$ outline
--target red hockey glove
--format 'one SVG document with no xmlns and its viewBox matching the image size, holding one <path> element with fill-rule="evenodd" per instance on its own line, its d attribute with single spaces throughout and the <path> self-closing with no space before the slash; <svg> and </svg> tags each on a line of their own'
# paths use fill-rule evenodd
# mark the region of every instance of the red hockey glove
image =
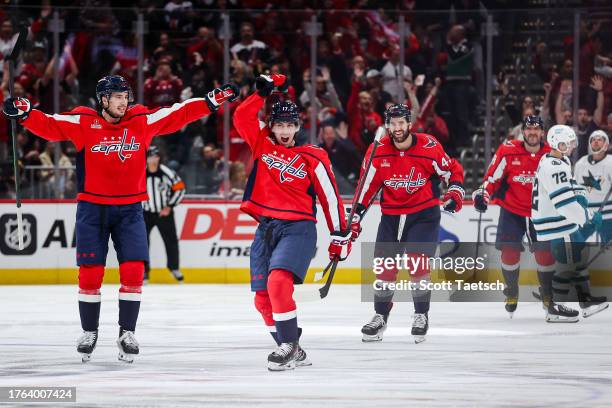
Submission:
<svg viewBox="0 0 612 408">
<path fill-rule="evenodd" d="M 351 234 L 351 240 L 354 241 L 358 238 L 362 230 L 362 228 L 360 224 L 367 208 L 361 204 L 356 204 L 355 212 L 354 212 L 352 220 L 349 220 L 350 224 Z M 347 212 L 350 214 L 351 208 L 346 208 Z"/>
<path fill-rule="evenodd" d="M 490 199 L 489 193 L 481 186 L 473 192 L 472 197 L 476 211 L 483 213 L 487 211 L 488 206 Z"/>
<path fill-rule="evenodd" d="M 350 253 L 352 244 L 351 237 L 352 234 L 351 231 L 347 231 L 343 232 L 339 231 L 334 231 L 331 235 L 331 241 L 328 250 L 330 259 L 333 260 L 337 258 L 341 261 L 346 259 Z"/>
<path fill-rule="evenodd" d="M 460 184 L 452 182 L 443 198 L 443 209 L 448 212 L 453 213 L 460 211 L 465 193 L 464 189 Z"/>
<path fill-rule="evenodd" d="M 286 92 L 288 88 L 288 82 L 286 76 L 281 74 L 273 74 L 271 75 L 261 75 L 257 77 L 255 81 L 256 89 L 259 95 L 263 97 L 269 96 L 275 88 L 281 92 Z"/>
<path fill-rule="evenodd" d="M 227 101 L 231 102 L 238 98 L 239 94 L 239 90 L 235 85 L 231 83 L 227 83 L 218 88 L 214 89 L 207 94 L 204 99 L 205 99 L 211 112 L 215 112 L 223 103 Z"/>
<path fill-rule="evenodd" d="M 25 98 L 17 97 L 19 98 L 8 98 L 4 101 L 3 106 L 3 113 L 7 118 L 15 120 L 19 119 L 21 120 L 26 119 L 28 115 L 32 108 L 29 100 Z"/>
</svg>

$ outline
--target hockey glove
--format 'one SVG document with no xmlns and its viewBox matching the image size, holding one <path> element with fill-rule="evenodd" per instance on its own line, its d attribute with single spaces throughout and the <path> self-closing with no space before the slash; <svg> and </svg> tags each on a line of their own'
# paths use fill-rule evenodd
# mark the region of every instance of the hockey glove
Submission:
<svg viewBox="0 0 612 408">
<path fill-rule="evenodd" d="M 218 88 L 216 88 L 209 92 L 204 98 L 211 112 L 216 112 L 223 103 L 227 101 L 231 102 L 237 99 L 239 95 L 239 90 L 235 85 L 231 83 L 227 83 Z"/>
<path fill-rule="evenodd" d="M 256 89 L 258 93 L 261 97 L 268 97 L 272 92 L 275 88 L 281 92 L 286 92 L 288 88 L 288 82 L 286 76 L 281 74 L 274 74 L 270 75 L 261 75 L 255 79 L 255 83 Z"/>
<path fill-rule="evenodd" d="M 337 259 L 341 261 L 346 259 L 350 253 L 352 244 L 351 238 L 352 234 L 351 231 L 334 231 L 331 235 L 331 241 L 328 250 L 330 259 L 332 260 Z"/>
<path fill-rule="evenodd" d="M 364 215 L 366 211 L 366 207 L 361 204 L 356 204 L 355 212 L 354 212 L 352 220 L 349 220 L 350 224 L 351 234 L 351 241 L 355 241 L 359 236 L 362 230 L 362 228 L 360 224 Z M 352 208 L 347 208 L 346 211 L 350 214 Z"/>
<path fill-rule="evenodd" d="M 490 199 L 489 193 L 482 186 L 474 191 L 472 195 L 472 200 L 473 200 L 476 211 L 483 213 L 487 211 L 488 206 Z"/>
<path fill-rule="evenodd" d="M 464 189 L 460 184 L 452 182 L 443 198 L 443 209 L 448 212 L 453 213 L 460 211 L 465 193 Z"/>
<path fill-rule="evenodd" d="M 31 110 L 32 109 L 30 101 L 27 98 L 8 98 L 4 101 L 3 108 L 3 112 L 6 117 L 10 119 L 17 120 L 22 120 L 26 118 Z"/>
</svg>

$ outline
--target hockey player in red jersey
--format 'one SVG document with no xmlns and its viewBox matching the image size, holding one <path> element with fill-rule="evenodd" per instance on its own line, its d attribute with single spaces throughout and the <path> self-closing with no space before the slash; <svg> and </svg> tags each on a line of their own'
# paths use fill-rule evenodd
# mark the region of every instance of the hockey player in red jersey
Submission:
<svg viewBox="0 0 612 408">
<path fill-rule="evenodd" d="M 360 177 L 365 178 L 363 191 L 354 201 L 357 207 L 351 225 L 354 240 L 359 236 L 361 219 L 374 199 L 378 191 L 382 189 L 380 201 L 382 215 L 377 234 L 374 257 L 395 257 L 399 252 L 406 253 L 409 257 L 434 256 L 438 242 L 441 213 L 438 186 L 441 179 L 449 186 L 443 200 L 445 211 L 456 212 L 461 209 L 464 196 L 463 182 L 464 178 L 462 166 L 446 154 L 437 140 L 432 135 L 410 132 L 411 114 L 406 105 L 390 106 L 385 113 L 385 125 L 387 132 L 376 151 L 369 170 L 364 168 L 374 144 L 369 147 Z M 363 341 L 380 341 L 387 326 L 388 317 L 392 307 L 393 290 L 379 287 L 374 294 L 374 307 L 376 314 L 362 329 Z M 421 290 L 418 284 L 419 289 L 412 292 L 415 311 L 412 332 L 416 343 L 424 341 L 429 325 L 428 314 L 431 295 L 430 290 Z M 411 281 L 429 281 L 430 273 L 427 263 L 419 263 L 421 267 L 410 271 Z M 376 278 L 381 282 L 395 282 L 398 272 L 397 268 L 387 268 Z"/>
<path fill-rule="evenodd" d="M 77 149 L 77 171 L 78 187 L 76 225 L 77 264 L 79 268 L 79 311 L 83 333 L 76 346 L 84 362 L 88 361 L 97 343 L 101 296 L 100 292 L 110 237 L 117 252 L 121 285 L 119 291 L 119 360 L 132 362 L 135 354 L 139 354 L 139 346 L 134 336 L 139 311 L 144 269 L 144 262 L 148 260 L 147 238 L 141 202 L 147 199 L 146 174 L 146 153 L 154 136 L 173 133 L 187 124 L 216 110 L 223 102 L 238 97 L 234 85 L 225 85 L 208 93 L 206 97 L 190 99 L 178 104 L 152 111 L 140 105 L 129 106 L 133 99 L 131 87 L 122 77 L 113 75 L 100 79 L 96 85 L 97 110 L 86 107 L 78 107 L 67 113 L 50 115 L 31 108 L 30 102 L 23 98 L 9 98 L 4 102 L 3 111 L 10 119 L 17 119 L 28 130 L 49 141 L 71 141 Z"/>
<path fill-rule="evenodd" d="M 502 271 L 506 285 L 504 292 L 506 297 L 505 306 L 507 312 L 512 316 L 517 307 L 519 288 L 520 255 L 523 250 L 523 238 L 526 233 L 530 243 L 530 250 L 534 253 L 538 268 L 538 276 L 541 281 L 551 280 L 554 269 L 554 262 L 548 243 L 537 241 L 534 226 L 530 219 L 532 203 L 531 196 L 534 177 L 541 157 L 551 151 L 544 139 L 544 124 L 539 116 L 525 116 L 523 123 L 523 141 L 515 140 L 507 141 L 498 148 L 486 173 L 481 187 L 474 191 L 472 196 L 476 211 L 486 212 L 490 199 L 501 207 L 496 238 L 496 248 L 501 251 Z M 545 283 L 542 287 L 549 287 Z"/>
<path fill-rule="evenodd" d="M 236 110 L 233 118 L 235 127 L 240 135 L 249 145 L 253 155 L 254 165 L 245 190 L 241 209 L 260 222 L 250 252 L 251 289 L 255 292 L 255 306 L 262 316 L 278 346 L 268 357 L 268 369 L 272 371 L 288 370 L 300 366 L 311 365 L 305 353 L 298 343 L 301 331 L 297 323 L 296 305 L 293 299 L 294 283 L 303 283 L 311 259 L 315 253 L 317 237 L 315 225 L 316 219 L 316 198 L 320 200 L 331 235 L 329 250 L 330 258 L 346 259 L 351 247 L 351 234 L 346 227 L 343 204 L 338 191 L 327 153 L 322 149 L 312 145 L 296 146 L 294 137 L 300 126 L 297 106 L 291 102 L 278 102 L 273 105 L 267 124 L 259 121 L 258 114 L 264 105 L 266 99 L 274 90 L 285 91 L 288 85 L 285 75 L 276 74 L 269 76 L 261 75 L 256 80 L 256 92 L 247 98 Z"/>
</svg>

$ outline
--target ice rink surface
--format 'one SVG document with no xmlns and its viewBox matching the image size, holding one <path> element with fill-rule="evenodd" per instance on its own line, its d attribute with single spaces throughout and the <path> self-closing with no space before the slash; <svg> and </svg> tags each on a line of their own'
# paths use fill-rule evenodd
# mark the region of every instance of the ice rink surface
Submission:
<svg viewBox="0 0 612 408">
<path fill-rule="evenodd" d="M 396 303 L 383 343 L 361 343 L 360 327 L 374 315 L 371 304 L 361 303 L 358 285 L 334 285 L 327 300 L 298 304 L 298 319 L 304 330 L 301 343 L 314 365 L 289 372 L 271 373 L 264 367 L 273 343 L 252 303 L 252 296 L 247 285 L 148 285 L 144 290 L 139 324 L 136 334 L 142 351 L 133 365 L 117 362 L 117 286 L 104 286 L 99 342 L 91 362 L 82 364 L 74 344 L 80 333 L 75 286 L 0 286 L 0 386 L 77 386 L 77 403 L 62 405 L 85 407 L 200 407 L 204 406 L 329 407 L 612 407 L 612 311 L 608 310 L 575 324 L 546 324 L 540 304 L 522 302 L 511 321 L 500 303 L 433 303 L 430 313 L 430 330 L 425 343 L 415 345 L 410 335 L 412 303 Z"/>
</svg>

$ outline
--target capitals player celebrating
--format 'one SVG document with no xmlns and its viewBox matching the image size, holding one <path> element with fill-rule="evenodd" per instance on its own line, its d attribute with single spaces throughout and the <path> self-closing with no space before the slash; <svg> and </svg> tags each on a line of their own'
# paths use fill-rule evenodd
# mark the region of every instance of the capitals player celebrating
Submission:
<svg viewBox="0 0 612 408">
<path fill-rule="evenodd" d="M 519 290 L 520 253 L 524 250 L 522 242 L 525 233 L 531 243 L 530 250 L 534 253 L 538 268 L 539 281 L 550 279 L 554 270 L 554 262 L 548 242 L 538 242 L 534 227 L 530 220 L 531 212 L 531 193 L 534 175 L 542 156 L 550 152 L 550 148 L 544 141 L 544 125 L 540 116 L 525 116 L 522 127 L 524 141 L 515 140 L 507 141 L 499 147 L 485 175 L 483 185 L 472 194 L 475 209 L 480 212 L 486 212 L 491 196 L 500 209 L 496 240 L 496 248 L 501 251 L 502 272 L 506 285 L 504 292 L 506 297 L 505 310 L 512 316 L 517 307 Z"/>
<path fill-rule="evenodd" d="M 121 76 L 108 76 L 99 80 L 96 87 L 97 110 L 86 107 L 78 107 L 67 113 L 50 115 L 31 108 L 30 102 L 23 98 L 10 98 L 5 101 L 3 111 L 10 119 L 18 119 L 23 126 L 35 134 L 49 141 L 72 141 L 77 151 L 78 202 L 76 220 L 76 260 L 79 267 L 79 311 L 83 333 L 77 344 L 77 351 L 82 354 L 83 362 L 88 361 L 97 343 L 101 296 L 100 292 L 110 237 L 117 252 L 121 285 L 119 291 L 119 337 L 117 341 L 120 361 L 131 362 L 140 349 L 134 335 L 139 312 L 144 269 L 144 262 L 148 260 L 147 238 L 141 202 L 147 199 L 146 174 L 146 153 L 154 136 L 176 132 L 185 125 L 214 111 L 225 101 L 235 99 L 238 95 L 233 85 L 225 85 L 208 93 L 205 98 L 193 98 L 166 108 L 150 111 L 140 105 L 128 106 L 134 98 L 129 84 Z"/>
<path fill-rule="evenodd" d="M 345 259 L 350 250 L 351 234 L 346 229 L 343 204 L 338 192 L 327 153 L 314 145 L 295 146 L 295 136 L 299 128 L 299 113 L 296 105 L 291 102 L 278 102 L 274 104 L 267 124 L 258 121 L 258 113 L 264 105 L 265 99 L 275 90 L 285 91 L 288 85 L 285 75 L 262 76 L 256 79 L 257 92 L 248 97 L 236 110 L 233 118 L 235 127 L 251 148 L 254 160 L 254 165 L 246 187 L 241 209 L 259 221 L 250 254 L 251 287 L 255 294 L 255 306 L 262 316 L 278 346 L 268 357 L 268 369 L 272 371 L 288 370 L 300 366 L 310 365 L 305 352 L 298 344 L 301 331 L 297 323 L 296 305 L 293 299 L 293 284 L 303 282 L 311 259 L 314 255 L 317 238 L 316 229 L 316 197 L 320 200 L 332 238 L 329 250 L 330 258 Z"/>
<path fill-rule="evenodd" d="M 464 194 L 463 184 L 464 176 L 462 166 L 455 160 L 450 158 L 433 136 L 421 133 L 411 133 L 411 112 L 405 105 L 398 104 L 388 108 L 385 113 L 385 127 L 388 135 L 383 136 L 373 158 L 370 168 L 364 169 L 374 145 L 370 146 L 363 164 L 361 177 L 365 178 L 362 193 L 356 199 L 355 216 L 351 223 L 353 238 L 357 238 L 361 230 L 360 222 L 379 191 L 382 189 L 380 201 L 382 216 L 378 229 L 374 257 L 394 257 L 401 252 L 411 257 L 422 258 L 423 254 L 429 257 L 434 256 L 437 248 L 441 215 L 440 211 L 438 184 L 442 178 L 449 187 L 443 198 L 445 211 L 454 212 L 461 210 Z M 388 317 L 393 305 L 392 300 L 394 292 L 383 285 L 374 292 L 374 307 L 376 314 L 362 329 L 363 341 L 381 341 L 387 325 Z M 412 334 L 416 343 L 424 341 L 429 326 L 428 315 L 431 292 L 418 287 L 413 293 L 415 311 Z M 429 281 L 430 273 L 427 263 L 420 262 L 417 270 L 410 271 L 411 279 Z M 397 268 L 388 268 L 376 277 L 381 282 L 395 282 L 398 272 Z"/>
<path fill-rule="evenodd" d="M 570 158 L 572 142 L 576 139 L 574 131 L 566 125 L 555 125 L 548 130 L 547 141 L 552 150 L 549 154 L 543 156 L 537 169 L 532 194 L 532 220 L 536 230 L 538 240 L 550 242 L 552 253 L 559 266 L 552 281 L 541 282 L 542 298 L 547 307 L 546 322 L 578 322 L 578 311 L 556 303 L 557 296 L 565 294 L 568 290 L 557 285 L 564 285 L 577 272 L 573 268 L 587 261 L 587 255 L 584 243 L 591 234 L 601 228 L 602 220 L 600 212 L 587 211 L 587 201 L 584 195 L 584 189 L 578 185 L 572 174 Z M 602 310 L 600 305 L 604 303 L 606 299 L 581 296 L 579 291 L 580 306 Z"/>
</svg>

